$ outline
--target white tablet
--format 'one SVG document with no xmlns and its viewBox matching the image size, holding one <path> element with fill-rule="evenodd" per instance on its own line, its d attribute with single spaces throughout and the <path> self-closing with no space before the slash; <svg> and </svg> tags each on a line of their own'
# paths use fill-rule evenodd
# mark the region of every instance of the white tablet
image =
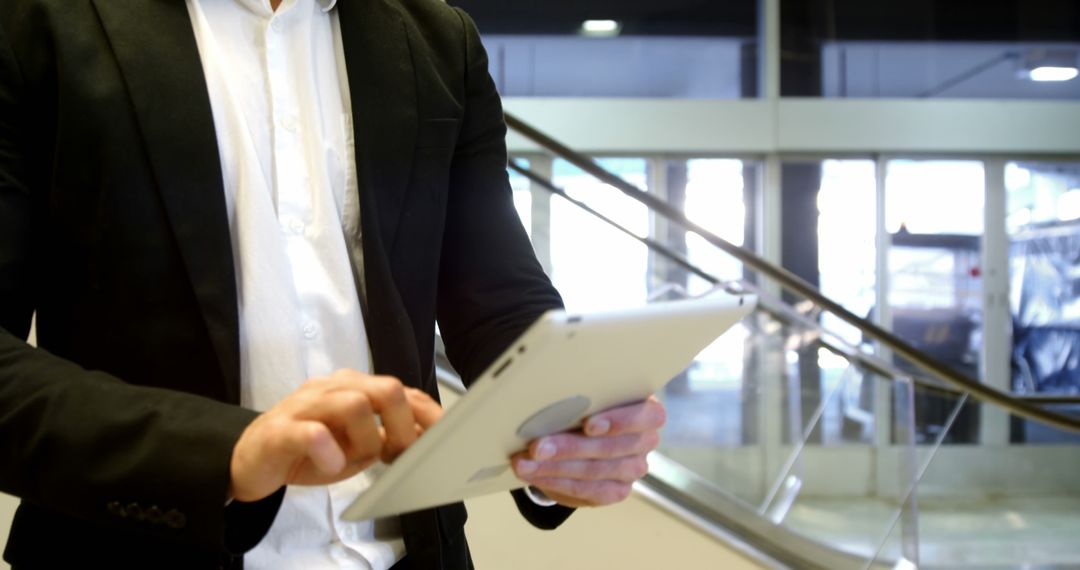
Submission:
<svg viewBox="0 0 1080 570">
<path fill-rule="evenodd" d="M 660 303 L 625 311 L 573 315 L 560 311 L 547 312 L 505 351 L 456 404 L 376 479 L 343 514 L 344 519 L 359 520 L 389 516 L 455 502 L 471 497 L 525 486 L 514 474 L 508 459 L 535 438 L 578 427 L 590 415 L 617 406 L 643 400 L 685 369 L 703 349 L 752 310 L 755 297 L 718 293 L 707 298 Z"/>
</svg>

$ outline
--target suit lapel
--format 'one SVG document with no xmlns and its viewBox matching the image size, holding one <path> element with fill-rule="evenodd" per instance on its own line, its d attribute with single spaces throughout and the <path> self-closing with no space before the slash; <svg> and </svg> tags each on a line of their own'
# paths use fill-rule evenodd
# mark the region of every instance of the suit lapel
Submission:
<svg viewBox="0 0 1080 570">
<path fill-rule="evenodd" d="M 230 399 L 238 399 L 239 375 L 239 345 L 235 279 L 218 148 L 209 98 L 189 16 L 183 2 L 164 0 L 93 0 L 127 83 L 129 91 L 170 222 L 219 359 Z M 396 375 L 410 385 L 421 386 L 426 378 L 419 369 L 419 358 L 412 327 L 391 274 L 389 259 L 409 182 L 418 120 L 416 86 L 407 33 L 401 15 L 382 0 L 339 0 L 338 5 L 351 96 L 364 253 L 365 317 L 376 372 Z"/>
<path fill-rule="evenodd" d="M 357 154 L 357 167 L 363 205 L 378 208 L 379 231 L 388 252 L 392 251 L 411 172 L 418 119 L 416 85 L 408 37 L 401 15 L 383 0 L 341 0 L 338 5 L 351 99 Z"/>
<path fill-rule="evenodd" d="M 226 394 L 231 401 L 239 402 L 239 349 L 237 295 L 221 168 L 209 97 L 189 15 L 184 2 L 168 0 L 93 0 L 125 79 L 159 189 L 195 294 L 198 300 L 226 382 Z"/>
<path fill-rule="evenodd" d="M 427 377 L 421 374 L 416 337 L 391 272 L 388 252 L 392 252 L 412 165 L 417 123 L 416 85 L 407 34 L 402 17 L 382 0 L 339 0 L 338 5 L 353 117 L 360 210 L 365 291 L 364 314 L 375 372 L 396 376 L 408 385 L 425 389 L 435 397 L 437 393 L 435 385 L 425 385 Z M 442 568 L 439 527 L 434 509 L 403 514 L 401 520 L 410 568 Z M 352 236 L 350 249 L 354 249 L 361 236 Z"/>
<path fill-rule="evenodd" d="M 364 282 L 366 291 L 365 320 L 376 372 L 395 375 L 410 385 L 421 387 L 426 377 L 421 375 L 415 335 L 391 272 L 388 254 L 392 251 L 411 172 L 417 124 L 417 104 L 415 79 L 407 33 L 401 15 L 382 0 L 340 0 L 338 4 L 351 100 L 356 148 L 356 163 L 363 236 Z"/>
</svg>

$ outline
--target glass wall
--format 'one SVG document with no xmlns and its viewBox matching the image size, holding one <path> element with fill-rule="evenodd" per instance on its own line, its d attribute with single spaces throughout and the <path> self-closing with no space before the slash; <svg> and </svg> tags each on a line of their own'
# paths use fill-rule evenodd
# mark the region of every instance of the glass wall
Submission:
<svg viewBox="0 0 1080 570">
<path fill-rule="evenodd" d="M 489 56 L 491 73 L 504 97 L 621 97 L 699 99 L 737 99 L 757 96 L 758 60 L 758 0 L 730 0 L 723 2 L 705 2 L 698 0 L 673 0 L 660 7 L 652 3 L 591 0 L 566 4 L 533 2 L 525 0 L 451 0 L 475 18 Z"/>
<path fill-rule="evenodd" d="M 946 0 L 878 0 L 871 3 L 854 0 L 781 0 L 781 94 L 787 96 L 874 98 L 976 98 L 1080 100 L 1080 4 L 1069 2 L 1047 4 L 1024 2 L 963 3 Z M 672 0 L 659 7 L 653 3 L 588 0 L 565 5 L 517 0 L 452 0 L 475 18 L 490 57 L 490 70 L 502 95 L 514 97 L 621 97 L 699 99 L 735 99 L 760 97 L 760 2 L 756 0 Z"/>
<path fill-rule="evenodd" d="M 489 55 L 491 73 L 501 94 L 516 97 L 627 97 L 695 99 L 737 99 L 743 96 L 743 71 L 744 60 L 744 40 L 722 38 L 632 37 L 592 38 L 586 37 L 512 36 L 491 34 L 483 37 Z"/>
<path fill-rule="evenodd" d="M 821 163 L 821 188 L 817 198 L 818 222 L 820 289 L 828 297 L 837 301 L 857 315 L 870 317 L 876 302 L 876 166 L 873 160 L 826 160 Z M 821 322 L 827 329 L 853 345 L 860 345 L 863 340 L 858 330 L 828 313 Z"/>
<path fill-rule="evenodd" d="M 1080 100 L 1080 4 L 1073 2 L 958 2 L 950 0 L 781 0 L 782 57 L 781 90 L 784 96 L 875 98 L 976 98 Z"/>
<path fill-rule="evenodd" d="M 983 241 L 987 176 L 983 160 L 892 159 L 883 162 L 886 288 L 889 294 L 887 325 L 908 343 L 971 378 L 979 378 L 984 335 L 1012 335 L 1012 385 L 1020 393 L 1080 393 L 1080 279 L 1080 163 L 1010 162 L 1005 170 L 1012 331 L 983 330 Z M 541 229 L 552 275 L 572 311 L 616 309 L 706 292 L 713 284 L 560 198 L 537 202 L 525 177 L 511 175 L 516 204 L 527 229 Z M 855 314 L 878 320 L 877 161 L 865 159 L 828 159 L 815 162 L 785 162 L 784 197 L 797 199 L 802 186 L 809 188 L 812 211 L 800 207 L 801 202 L 784 203 L 791 216 L 782 226 L 801 248 L 784 253 L 788 259 L 812 255 L 816 265 L 810 275 L 800 274 Z M 758 162 L 723 158 L 604 157 L 599 164 L 683 210 L 690 219 L 738 246 L 753 247 L 755 198 L 760 178 Z M 744 373 L 753 332 L 740 325 L 712 345 L 666 392 L 672 404 L 703 425 L 672 427 L 671 444 L 692 443 L 705 436 L 722 445 L 741 445 L 756 438 L 758 397 Z M 875 427 L 873 385 L 850 375 L 846 360 L 816 347 L 788 362 L 801 384 L 784 390 L 798 390 L 804 418 L 825 405 L 813 442 L 829 445 L 871 441 Z M 751 277 L 740 263 L 698 237 L 648 211 L 646 207 L 561 160 L 546 159 L 557 186 L 642 237 L 653 238 L 717 280 L 739 280 Z M 956 401 L 926 392 L 917 432 L 922 441 L 934 441 L 940 434 Z M 977 410 L 965 405 L 944 442 L 975 443 L 981 430 Z M 847 344 L 873 350 L 859 331 L 827 313 L 820 321 L 824 329 Z M 915 375 L 923 373 L 899 358 L 894 363 Z M 701 405 L 724 413 L 689 413 Z M 550 224 L 533 225 L 534 215 Z M 1014 425 L 1014 438 L 1024 430 Z"/>
<path fill-rule="evenodd" d="M 822 96 L 829 97 L 871 98 L 999 98 L 1022 99 L 1080 99 L 1080 80 L 1074 80 L 1066 69 L 1074 69 L 1078 63 L 1080 43 L 1067 44 L 962 42 L 887 42 L 855 41 L 826 43 L 822 48 Z M 1062 72 L 1043 71 L 1053 65 Z"/>
<path fill-rule="evenodd" d="M 888 264 L 888 285 L 892 332 L 918 349 L 971 378 L 980 379 L 979 367 L 982 350 L 982 235 L 984 227 L 985 179 L 983 162 L 977 161 L 926 160 L 893 160 L 888 163 L 885 181 L 885 228 L 890 237 Z M 955 405 L 952 397 L 924 394 L 916 404 L 922 411 L 923 423 L 916 428 L 920 442 L 935 441 L 945 426 Z M 975 443 L 979 427 L 977 409 L 969 407 L 963 410 L 948 434 L 946 443 Z M 920 373 L 905 361 L 897 360 L 898 367 Z"/>
<path fill-rule="evenodd" d="M 1006 225 L 1009 236 L 1010 286 L 1010 305 L 1013 322 L 1013 390 L 1023 393 L 1080 394 L 1080 163 L 1012 162 L 1006 166 Z"/>
<path fill-rule="evenodd" d="M 690 220 L 737 246 L 752 247 L 747 241 L 749 208 L 747 202 L 747 168 L 751 169 L 749 176 L 754 176 L 755 164 L 733 159 L 692 159 L 684 161 L 669 161 L 670 165 L 684 164 L 686 172 L 685 199 L 684 211 Z M 696 234 L 685 234 L 687 256 L 691 263 L 703 269 L 711 275 L 722 280 L 740 280 L 744 275 L 742 264 L 732 257 L 720 251 Z M 687 288 L 692 296 L 703 293 L 713 286 L 697 275 L 690 275 Z"/>
<path fill-rule="evenodd" d="M 552 280 L 562 293 L 569 311 L 602 311 L 643 305 L 648 299 L 647 249 L 645 245 L 632 239 L 565 200 L 558 199 L 551 202 L 551 237 Z M 558 158 L 554 163 L 553 182 L 571 197 L 592 207 L 639 236 L 649 236 L 649 215 L 646 207 L 564 161 Z M 605 158 L 599 160 L 600 165 L 640 188 L 648 190 L 645 158 Z"/>
<path fill-rule="evenodd" d="M 649 212 L 645 206 L 560 159 L 536 156 L 514 159 L 542 171 L 550 164 L 552 182 L 570 197 L 585 204 L 629 230 L 632 236 L 615 228 L 559 196 L 538 200 L 531 193 L 548 196 L 545 190 L 530 185 L 527 179 L 512 173 L 511 180 L 522 220 L 549 220 L 548 228 L 534 227 L 532 238 L 541 258 L 550 256 L 550 274 L 570 310 L 595 311 L 624 309 L 656 300 L 702 295 L 714 287 L 711 282 L 649 249 L 633 236 L 650 238 L 689 260 L 717 280 L 740 280 L 746 275 L 740 263 L 683 228 Z M 664 446 L 694 457 L 695 449 L 744 446 L 756 440 L 758 381 L 745 369 L 751 332 L 739 324 L 699 354 L 690 367 L 671 382 L 662 393 L 671 418 L 664 432 Z M 690 219 L 738 245 L 748 245 L 760 167 L 757 162 L 720 158 L 598 157 L 598 164 L 685 212 Z"/>
<path fill-rule="evenodd" d="M 756 439 L 757 381 L 746 366 L 752 332 L 743 324 L 738 324 L 703 351 L 685 373 L 666 387 L 663 397 L 674 419 L 665 431 L 664 444 L 666 449 L 692 459 L 695 449 L 737 447 L 753 443 Z M 747 246 L 747 236 L 756 184 L 758 166 L 756 162 L 719 158 L 692 158 L 688 159 L 654 159 L 652 168 L 663 173 L 658 178 L 664 181 L 663 199 L 684 212 L 690 220 L 736 245 Z M 656 237 L 666 246 L 685 255 L 690 262 L 712 277 L 724 281 L 741 280 L 745 274 L 742 264 L 695 234 L 687 233 L 682 227 L 655 219 Z M 678 266 L 654 258 L 654 269 L 664 277 L 665 285 L 686 295 L 701 295 L 713 288 L 712 283 Z M 661 289 L 655 289 L 656 294 L 666 294 Z"/>
<path fill-rule="evenodd" d="M 819 285 L 823 293 L 857 315 L 870 318 L 876 303 L 876 166 L 873 160 L 825 160 L 820 163 L 821 183 L 817 198 L 817 224 Z M 846 360 L 824 349 L 818 349 L 816 365 L 820 370 L 819 398 L 825 398 L 829 404 L 822 417 L 821 443 L 872 442 L 874 426 L 874 381 L 860 376 L 851 378 L 847 376 L 849 366 Z M 852 346 L 860 346 L 865 340 L 857 329 L 831 314 L 824 314 L 821 320 L 822 327 Z M 839 395 L 828 400 L 828 396 L 838 390 Z"/>
<path fill-rule="evenodd" d="M 984 225 L 984 201 L 985 183 L 982 163 L 975 161 L 920 161 L 897 160 L 889 162 L 886 178 L 886 230 L 892 238 L 890 253 L 890 301 L 895 317 L 910 311 L 944 311 L 970 315 L 973 322 L 979 320 L 975 316 L 980 310 L 980 239 Z"/>
</svg>

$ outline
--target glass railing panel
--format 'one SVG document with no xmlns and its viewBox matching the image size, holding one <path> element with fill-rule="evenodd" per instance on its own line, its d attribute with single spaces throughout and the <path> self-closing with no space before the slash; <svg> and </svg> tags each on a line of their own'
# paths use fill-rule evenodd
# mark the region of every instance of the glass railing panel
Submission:
<svg viewBox="0 0 1080 570">
<path fill-rule="evenodd" d="M 905 555 L 910 555 L 911 542 L 906 528 L 899 523 L 889 528 L 887 536 L 882 539 L 877 547 L 873 560 L 867 565 L 871 567 L 891 568 L 893 570 L 915 570 L 921 566 Z"/>
<path fill-rule="evenodd" d="M 770 435 L 774 440 L 799 441 L 813 414 L 795 415 L 780 422 L 766 412 L 766 398 L 796 402 L 803 380 L 800 358 L 817 358 L 816 332 L 801 324 L 785 324 L 761 311 L 721 336 L 695 359 L 688 369 L 672 380 L 659 395 L 668 408 L 669 421 L 663 432 L 662 453 L 710 481 L 757 512 L 771 492 L 773 503 L 782 504 L 787 495 L 770 491 L 786 461 L 776 446 L 767 444 L 763 430 L 787 430 L 787 436 L 777 432 Z M 637 203 L 626 203 L 627 198 L 602 185 L 589 184 L 578 170 L 555 171 L 570 196 L 628 226 L 624 232 L 588 213 L 562 196 L 550 197 L 551 225 L 533 229 L 533 239 L 539 250 L 548 247 L 552 278 L 570 310 L 596 310 L 626 308 L 654 301 L 678 299 L 711 289 L 719 276 L 699 269 L 692 271 L 665 252 L 653 250 L 636 238 L 649 234 L 647 224 L 657 221 L 639 217 Z M 642 176 L 632 159 L 608 161 L 632 178 Z M 740 263 L 730 259 L 722 277 L 741 277 L 745 274 Z M 688 289 L 690 276 L 701 282 Z"/>
<path fill-rule="evenodd" d="M 668 407 L 670 419 L 660 451 L 755 510 L 781 520 L 796 498 L 805 467 L 801 447 L 870 442 L 876 426 L 873 407 L 875 381 L 851 366 L 843 354 L 822 347 L 815 313 L 801 314 L 798 308 L 791 310 L 796 319 L 783 321 L 763 310 L 730 331 L 702 353 L 686 372 L 674 379 L 660 395 Z M 653 226 L 662 222 L 625 196 L 568 165 L 554 162 L 551 169 L 556 187 L 625 228 L 621 231 L 560 196 L 551 196 L 549 206 L 552 224 L 538 229 L 533 223 L 533 238 L 539 249 L 548 248 L 553 279 L 572 311 L 626 307 L 654 300 L 678 298 L 703 292 L 720 280 L 754 278 L 737 259 L 682 231 L 666 232 Z M 717 185 L 732 204 L 715 204 L 696 210 L 699 224 L 714 223 L 704 211 L 737 206 L 741 218 L 745 213 L 745 180 L 754 170 L 740 161 L 704 159 L 665 165 L 667 177 L 686 177 L 685 195 L 679 200 L 689 205 L 706 203 L 708 185 Z M 636 185 L 647 189 L 650 176 L 642 170 L 643 162 L 632 159 L 604 159 L 600 162 Z M 651 249 L 636 238 L 650 235 L 664 250 Z M 741 227 L 731 237 L 751 232 Z M 547 192 L 534 183 L 531 192 Z M 834 346 L 842 341 L 829 337 Z"/>
<path fill-rule="evenodd" d="M 573 197 L 625 227 L 620 231 L 558 197 L 551 197 L 547 217 L 560 210 L 560 223 L 532 224 L 534 242 L 544 248 L 557 284 L 571 305 L 583 309 L 612 308 L 699 294 L 721 281 L 735 280 L 762 295 L 760 310 L 717 341 L 660 393 L 671 416 L 659 452 L 667 471 L 691 478 L 714 498 L 721 494 L 766 526 L 848 554 L 837 567 L 978 567 L 1032 564 L 1080 566 L 1080 548 L 1073 547 L 1080 496 L 1080 436 L 1038 421 L 1038 408 L 1018 417 L 947 386 L 907 359 L 874 347 L 866 333 L 845 325 L 836 336 L 818 324 L 835 325 L 828 313 L 752 272 L 723 248 L 690 235 L 674 223 L 582 173 L 547 157 L 534 157 L 536 165 L 558 175 Z M 705 214 L 721 207 L 707 200 L 742 195 L 738 212 L 744 222 L 755 218 L 746 211 L 754 203 L 735 182 L 752 176 L 753 168 L 717 159 L 713 162 L 607 159 L 605 166 L 707 228 L 720 223 Z M 726 228 L 728 241 L 752 247 L 753 227 Z M 1080 417 L 1080 404 L 1041 405 L 1047 410 Z M 691 177 L 712 177 L 694 190 Z M 731 186 L 709 194 L 708 183 Z M 532 182 L 528 191 L 543 192 Z"/>
<path fill-rule="evenodd" d="M 928 449 L 920 449 L 924 466 L 918 484 L 919 544 L 922 564 L 928 567 L 1080 567 L 1080 543 L 1076 539 L 1080 526 L 1076 513 L 1080 510 L 1080 438 L 1075 434 L 1010 415 L 991 405 L 970 403 L 983 423 L 982 440 L 978 444 L 945 446 L 932 455 Z M 1009 426 L 1014 426 L 1012 438 L 1020 431 L 1038 438 L 1039 443 L 1018 444 L 1009 441 Z"/>
<path fill-rule="evenodd" d="M 789 330 L 761 313 L 735 326 L 700 353 L 688 369 L 673 378 L 658 395 L 668 408 L 669 421 L 663 432 L 662 452 L 719 485 L 756 508 L 765 494 L 765 476 L 760 433 L 763 408 L 761 379 L 766 366 L 785 362 L 784 351 Z M 690 292 L 687 287 L 688 269 L 665 254 L 651 249 L 638 238 L 649 234 L 650 217 L 646 208 L 567 165 L 555 165 L 553 172 L 559 187 L 566 189 L 567 197 L 549 194 L 547 209 L 551 224 L 532 224 L 532 239 L 541 259 L 548 258 L 551 278 L 571 311 L 613 310 L 700 294 L 714 287 L 715 277 L 694 275 L 704 283 Z M 612 159 L 605 162 L 635 184 L 644 184 L 642 163 L 631 159 Z M 566 197 L 579 201 L 627 227 L 623 231 L 577 206 Z M 545 192 L 531 184 L 531 192 Z M 742 274 L 739 263 L 733 275 Z"/>
<path fill-rule="evenodd" d="M 874 378 L 879 399 L 876 408 L 890 418 L 888 429 L 878 434 L 877 444 L 872 446 L 808 447 L 804 450 L 805 466 L 802 491 L 782 523 L 805 536 L 881 567 L 913 567 L 925 562 L 923 551 L 928 533 L 924 520 L 923 482 L 934 460 L 961 447 L 944 445 L 951 430 L 968 406 L 968 398 L 915 384 L 903 377 L 889 380 Z M 929 439 L 922 427 L 937 420 L 936 413 L 928 417 L 919 409 L 919 404 L 933 396 L 948 414 L 941 428 Z"/>
<path fill-rule="evenodd" d="M 780 378 L 788 373 L 786 341 L 790 331 L 765 315 L 758 312 L 724 335 L 699 355 L 686 373 L 668 385 L 660 395 L 668 410 L 669 418 L 659 451 L 756 511 L 769 492 L 769 483 L 777 479 L 782 461 L 767 456 L 769 434 L 763 432 L 769 428 L 765 417 L 766 403 L 772 399 L 769 389 L 779 383 L 767 381 L 770 374 Z"/>
<path fill-rule="evenodd" d="M 751 507 L 759 502 L 764 492 L 765 462 L 756 419 L 760 416 L 761 404 L 758 400 L 759 387 L 755 379 L 744 374 L 701 374 L 703 367 L 696 362 L 687 373 L 676 378 L 658 395 L 668 411 L 669 419 L 663 430 L 659 452 Z"/>
<path fill-rule="evenodd" d="M 735 326 L 703 351 L 686 370 L 675 377 L 658 395 L 667 407 L 669 419 L 663 431 L 662 451 L 711 481 L 724 481 L 734 494 L 755 502 L 760 499 L 762 475 L 759 471 L 763 463 L 759 444 L 758 419 L 761 415 L 760 387 L 754 358 L 764 358 L 766 343 L 762 337 L 750 335 L 748 326 L 752 318 L 746 323 Z M 687 296 L 687 291 L 664 280 L 671 273 L 656 268 L 650 273 L 645 246 L 624 235 L 616 235 L 592 222 L 583 222 L 597 237 L 579 245 L 573 255 L 602 259 L 598 263 L 607 267 L 608 275 L 600 279 L 628 279 L 631 272 L 639 282 L 631 290 L 625 287 L 617 294 L 600 288 L 592 281 L 579 282 L 566 272 L 553 271 L 553 279 L 566 299 L 568 307 L 592 310 L 633 306 L 652 301 L 677 299 Z M 609 254 L 615 247 L 635 252 L 634 256 L 616 257 Z M 558 267 L 561 262 L 553 255 L 553 262 Z M 617 266 L 620 261 L 628 265 Z"/>
<path fill-rule="evenodd" d="M 772 517 L 775 522 L 813 540 L 867 561 L 873 559 L 883 536 L 888 535 L 904 502 L 901 498 L 903 466 L 893 463 L 885 467 L 891 471 L 885 477 L 881 472 L 880 456 L 876 447 L 868 445 L 825 446 L 804 442 L 797 472 L 801 479 L 801 490 L 783 518 Z M 898 384 L 852 366 L 843 382 L 872 386 L 873 393 L 891 393 Z M 911 418 L 911 398 L 894 398 L 888 416 L 899 418 Z M 908 421 L 891 428 L 898 433 L 908 428 L 912 423 Z M 842 392 L 846 386 L 840 384 L 836 389 Z"/>
</svg>

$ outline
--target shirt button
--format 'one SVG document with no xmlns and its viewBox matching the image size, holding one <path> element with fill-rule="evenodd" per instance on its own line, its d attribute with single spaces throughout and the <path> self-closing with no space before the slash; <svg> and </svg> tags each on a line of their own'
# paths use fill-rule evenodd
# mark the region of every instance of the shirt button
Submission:
<svg viewBox="0 0 1080 570">
<path fill-rule="evenodd" d="M 139 504 L 135 502 L 133 502 L 126 506 L 125 511 L 130 517 L 139 522 L 144 521 L 146 516 L 143 510 Z"/>
<path fill-rule="evenodd" d="M 145 513 L 147 522 L 156 525 L 163 523 L 164 514 L 158 506 L 154 505 L 145 511 Z"/>
<path fill-rule="evenodd" d="M 284 25 L 281 19 L 277 18 L 273 18 L 271 22 L 271 27 L 274 31 L 278 32 L 282 31 Z"/>
<path fill-rule="evenodd" d="M 312 323 L 309 323 L 304 326 L 302 330 L 304 338 L 310 340 L 316 338 L 318 335 L 318 329 L 316 325 Z"/>
<path fill-rule="evenodd" d="M 182 529 L 186 524 L 186 516 L 175 509 L 170 509 L 164 516 L 163 520 L 166 526 L 173 529 Z"/>
<path fill-rule="evenodd" d="M 305 224 L 297 219 L 292 219 L 288 224 L 288 228 L 293 234 L 300 235 L 304 234 L 305 228 Z"/>
</svg>

